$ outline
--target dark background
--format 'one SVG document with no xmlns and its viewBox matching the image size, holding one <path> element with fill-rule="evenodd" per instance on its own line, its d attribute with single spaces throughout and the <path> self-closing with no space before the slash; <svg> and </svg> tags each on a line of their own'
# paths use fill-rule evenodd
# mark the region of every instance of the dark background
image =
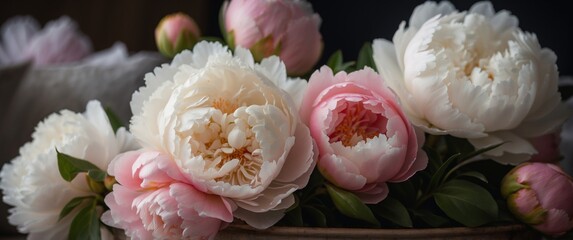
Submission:
<svg viewBox="0 0 573 240">
<path fill-rule="evenodd" d="M 0 23 L 15 15 L 32 15 L 42 24 L 66 14 L 79 23 L 81 31 L 92 39 L 96 51 L 107 48 L 117 41 L 125 42 L 131 52 L 145 50 L 156 50 L 154 42 L 154 28 L 161 18 L 167 14 L 180 11 L 189 14 L 197 21 L 204 35 L 220 36 L 217 15 L 223 0 L 51 0 L 47 1 L 37 0 L 4 0 L 0 12 Z M 377 38 L 391 39 L 401 20 L 408 20 L 414 8 L 425 1 L 420 0 L 396 1 L 360 0 L 356 1 L 344 0 L 311 0 L 314 9 L 322 18 L 321 32 L 323 36 L 325 45 L 323 57 L 319 64 L 324 63 L 326 58 L 336 50 L 341 48 L 346 60 L 355 59 L 358 51 L 364 42 Z M 519 18 L 521 28 L 526 31 L 536 33 L 542 46 L 550 48 L 557 53 L 559 70 L 562 75 L 573 75 L 573 36 L 572 32 L 573 17 L 567 1 L 545 1 L 541 0 L 507 1 L 493 1 L 496 10 L 507 9 Z M 475 1 L 452 1 L 458 10 L 467 10 Z"/>
</svg>

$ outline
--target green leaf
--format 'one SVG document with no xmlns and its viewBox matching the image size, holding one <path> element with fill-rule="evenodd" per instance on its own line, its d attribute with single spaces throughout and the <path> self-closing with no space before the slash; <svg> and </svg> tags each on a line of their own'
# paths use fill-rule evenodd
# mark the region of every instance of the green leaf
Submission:
<svg viewBox="0 0 573 240">
<path fill-rule="evenodd" d="M 117 132 L 118 129 L 124 126 L 118 116 L 114 113 L 112 109 L 108 107 L 106 107 L 105 110 L 105 112 L 110 122 L 110 124 L 114 132 Z"/>
<path fill-rule="evenodd" d="M 434 199 L 439 208 L 449 217 L 469 227 L 476 227 L 490 222 L 496 220 L 498 213 L 498 207 L 492 195 L 484 188 L 474 183 L 468 181 L 455 179 L 447 182 L 434 193 Z"/>
<path fill-rule="evenodd" d="M 345 62 L 343 63 L 339 66 L 333 70 L 335 73 L 342 71 L 346 71 L 356 63 L 353 61 L 349 61 L 351 62 Z"/>
<path fill-rule="evenodd" d="M 343 59 L 342 51 L 341 50 L 337 50 L 336 52 L 331 55 L 327 61 L 327 66 L 334 70 L 334 69 L 338 68 L 338 66 L 342 65 Z"/>
<path fill-rule="evenodd" d="M 345 71 L 354 65 L 356 65 L 354 61 L 347 62 L 343 62 L 343 55 L 341 50 L 337 50 L 336 52 L 331 55 L 327 62 L 327 66 L 328 66 L 332 69 L 333 73 L 336 73 L 341 71 Z"/>
<path fill-rule="evenodd" d="M 96 170 L 103 171 L 93 164 L 85 160 L 76 158 L 66 154 L 60 152 L 56 149 L 58 161 L 58 166 L 60 174 L 64 180 L 70 182 L 76 177 L 78 173 L 84 172 L 88 172 L 90 170 Z"/>
<path fill-rule="evenodd" d="M 443 181 L 446 172 L 449 168 L 452 162 L 453 162 L 462 154 L 458 153 L 453 155 L 444 162 L 436 172 L 432 175 L 429 186 L 430 191 L 437 188 Z"/>
<path fill-rule="evenodd" d="M 70 229 L 68 236 L 68 239 L 73 240 L 100 240 L 100 224 L 98 215 L 97 210 L 96 200 L 94 199 L 91 203 L 80 211 L 73 220 L 71 224 Z"/>
<path fill-rule="evenodd" d="M 356 69 L 360 70 L 367 66 L 375 70 L 376 72 L 376 68 L 375 63 L 372 56 L 373 56 L 373 51 L 371 46 L 372 46 L 370 42 L 365 42 L 367 43 L 364 43 L 359 52 L 356 65 Z"/>
<path fill-rule="evenodd" d="M 464 161 L 472 158 L 486 152 L 496 148 L 504 144 L 505 142 L 497 144 L 488 147 L 477 150 L 468 154 L 464 155 L 461 157 L 460 157 L 459 161 Z"/>
<path fill-rule="evenodd" d="M 344 215 L 353 218 L 362 220 L 370 223 L 374 226 L 379 227 L 380 224 L 370 209 L 356 196 L 352 193 L 343 190 L 330 184 L 326 184 L 327 190 L 336 208 Z"/>
<path fill-rule="evenodd" d="M 84 199 L 95 198 L 92 196 L 85 196 L 81 197 L 78 197 L 74 198 L 67 203 L 61 211 L 59 217 L 58 221 L 59 221 L 66 216 L 74 209 L 82 203 Z"/>
<path fill-rule="evenodd" d="M 309 205 L 306 205 L 302 207 L 304 217 L 306 217 L 303 219 L 310 221 L 319 227 L 327 227 L 327 223 L 326 216 L 321 211 L 316 208 Z"/>
<path fill-rule="evenodd" d="M 88 170 L 88 176 L 92 179 L 98 182 L 103 182 L 105 179 L 107 175 L 108 174 L 104 171 L 97 169 L 90 169 L 92 170 Z"/>
<path fill-rule="evenodd" d="M 466 177 L 473 178 L 477 179 L 486 183 L 488 183 L 488 181 L 486 177 L 483 173 L 476 171 L 470 171 L 462 173 L 457 177 Z"/>
<path fill-rule="evenodd" d="M 375 214 L 398 225 L 402 227 L 413 227 L 412 221 L 408 212 L 405 206 L 399 201 L 391 197 L 388 197 L 376 205 L 371 206 Z"/>
</svg>

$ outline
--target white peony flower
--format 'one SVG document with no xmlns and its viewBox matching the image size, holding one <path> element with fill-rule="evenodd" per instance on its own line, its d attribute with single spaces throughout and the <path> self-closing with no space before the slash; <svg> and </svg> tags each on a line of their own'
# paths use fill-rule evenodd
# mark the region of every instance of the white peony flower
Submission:
<svg viewBox="0 0 573 240">
<path fill-rule="evenodd" d="M 87 104 L 87 108 L 84 114 L 75 113 L 67 110 L 62 110 L 59 114 L 54 113 L 38 124 L 32 136 L 33 140 L 25 144 L 20 150 L 20 155 L 4 166 L 0 173 L 0 187 L 4 193 L 3 201 L 15 207 L 10 210 L 9 222 L 17 226 L 20 232 L 29 234 L 27 239 L 66 239 L 72 219 L 75 215 L 73 212 L 58 222 L 59 213 L 66 204 L 75 197 L 93 195 L 88 186 L 85 177 L 79 175 L 71 182 L 67 182 L 61 177 L 58 168 L 56 150 L 72 156 L 90 161 L 101 169 L 106 170 L 109 163 L 117 154 L 137 148 L 136 143 L 124 128 L 120 128 L 117 133 L 113 132 L 106 114 L 98 101 L 92 101 Z M 76 213 L 81 208 L 76 208 Z"/>
<path fill-rule="evenodd" d="M 225 47 L 218 43 L 199 42 L 192 51 L 184 51 L 176 56 L 170 65 L 166 64 L 145 76 L 146 85 L 134 94 L 131 104 L 134 115 L 130 128 L 134 136 L 145 148 L 166 153 L 171 156 L 184 174 L 199 190 L 227 198 L 239 208 L 233 214 L 256 228 L 265 228 L 274 224 L 284 215 L 284 211 L 294 203 L 293 191 L 305 187 L 316 162 L 313 152 L 313 144 L 308 128 L 299 120 L 298 107 L 307 82 L 297 79 L 287 79 L 285 65 L 276 57 L 264 59 L 260 64 L 255 64 L 252 55 L 248 50 L 238 47 L 234 55 Z"/>
<path fill-rule="evenodd" d="M 379 38 L 373 42 L 374 59 L 380 73 L 399 97 L 402 105 L 410 120 L 430 134 L 450 134 L 457 137 L 467 138 L 477 149 L 504 142 L 502 146 L 490 151 L 486 155 L 500 162 L 515 164 L 526 160 L 537 151 L 526 139 L 542 135 L 553 131 L 560 126 L 569 114 L 557 91 L 558 75 L 555 54 L 549 49 L 541 48 L 535 35 L 523 32 L 518 26 L 518 20 L 507 11 L 503 10 L 496 13 L 490 2 L 478 2 L 467 12 L 458 13 L 450 2 L 426 2 L 415 9 L 410 19 L 408 28 L 402 23 L 393 38 L 393 43 Z"/>
</svg>

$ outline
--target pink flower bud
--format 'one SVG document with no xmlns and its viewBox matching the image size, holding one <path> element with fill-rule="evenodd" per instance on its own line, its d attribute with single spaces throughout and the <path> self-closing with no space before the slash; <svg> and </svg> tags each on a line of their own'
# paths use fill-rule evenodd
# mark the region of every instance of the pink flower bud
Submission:
<svg viewBox="0 0 573 240">
<path fill-rule="evenodd" d="M 507 200 L 509 210 L 521 221 L 548 235 L 556 236 L 561 235 L 573 228 L 573 179 L 565 173 L 556 165 L 549 163 L 543 163 L 536 162 L 532 163 L 525 163 L 516 167 L 503 178 L 501 188 L 502 194 Z"/>
<path fill-rule="evenodd" d="M 155 32 L 155 37 L 157 46 L 160 52 L 168 57 L 172 57 L 183 50 L 192 48 L 198 40 L 201 35 L 199 28 L 193 19 L 184 13 L 175 13 L 164 17 L 157 26 Z"/>
<path fill-rule="evenodd" d="M 262 0 L 233 0 L 224 11 L 226 38 L 231 47 L 240 46 L 250 49 L 256 61 L 271 55 L 278 55 L 285 64 L 289 75 L 301 75 L 311 70 L 320 58 L 323 46 L 322 37 L 319 30 L 321 20 L 318 14 L 314 13 L 311 4 L 305 1 L 278 0 L 274 1 Z"/>
<path fill-rule="evenodd" d="M 529 161 L 534 162 L 543 162 L 554 163 L 558 161 L 561 155 L 559 150 L 560 138 L 559 133 L 552 133 L 548 134 L 535 138 L 529 140 L 534 147 L 538 153 L 532 156 Z"/>
</svg>

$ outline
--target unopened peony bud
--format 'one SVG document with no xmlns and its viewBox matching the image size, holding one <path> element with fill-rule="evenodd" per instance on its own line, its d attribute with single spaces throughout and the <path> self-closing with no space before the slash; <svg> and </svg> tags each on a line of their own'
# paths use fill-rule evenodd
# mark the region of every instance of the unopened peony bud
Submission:
<svg viewBox="0 0 573 240">
<path fill-rule="evenodd" d="M 155 31 L 155 37 L 157 46 L 160 52 L 168 57 L 172 57 L 183 50 L 192 48 L 198 40 L 201 34 L 197 25 L 193 19 L 184 13 L 176 13 L 174 14 L 168 15 L 163 18 L 158 25 Z"/>
<path fill-rule="evenodd" d="M 573 228 L 573 179 L 565 173 L 556 165 L 549 163 L 525 163 L 516 167 L 503 178 L 501 188 L 502 194 L 507 200 L 509 210 L 521 221 L 548 235 L 557 236 L 561 235 Z"/>
<path fill-rule="evenodd" d="M 108 191 L 112 191 L 113 189 L 113 185 L 117 182 L 115 178 L 115 177 L 107 175 L 104 180 L 104 182 L 103 182 L 105 187 Z"/>
<path fill-rule="evenodd" d="M 301 75 L 311 70 L 321 56 L 323 46 L 322 37 L 319 30 L 321 20 L 318 14 L 313 13 L 311 4 L 305 1 L 278 0 L 274 1 L 260 0 L 233 0 L 224 11 L 226 38 L 230 47 L 239 46 L 250 49 L 256 61 L 271 55 L 277 55 L 284 61 L 288 73 L 292 75 Z"/>
<path fill-rule="evenodd" d="M 100 182 L 98 182 L 93 179 L 88 175 L 87 174 L 85 175 L 87 183 L 91 191 L 99 194 L 104 192 L 105 190 L 105 186 Z"/>
</svg>

